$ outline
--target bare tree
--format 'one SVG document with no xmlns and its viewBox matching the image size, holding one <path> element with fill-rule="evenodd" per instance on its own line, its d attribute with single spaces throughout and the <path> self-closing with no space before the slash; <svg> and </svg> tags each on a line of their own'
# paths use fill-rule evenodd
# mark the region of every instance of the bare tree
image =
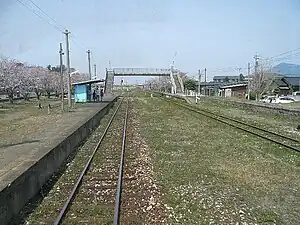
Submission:
<svg viewBox="0 0 300 225">
<path fill-rule="evenodd" d="M 258 65 L 255 72 L 249 77 L 250 81 L 249 83 L 250 85 L 250 90 L 255 93 L 256 100 L 260 99 L 265 92 L 267 91 L 268 87 L 269 80 L 267 74 L 269 73 L 270 69 L 265 65 L 261 65 Z"/>
</svg>

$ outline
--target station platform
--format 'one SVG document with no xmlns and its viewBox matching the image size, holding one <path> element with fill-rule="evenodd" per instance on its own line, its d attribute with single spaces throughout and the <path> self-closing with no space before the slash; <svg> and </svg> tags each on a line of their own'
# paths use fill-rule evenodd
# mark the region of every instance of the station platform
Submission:
<svg viewBox="0 0 300 225">
<path fill-rule="evenodd" d="M 58 115 L 46 115 L 43 124 L 39 127 L 37 127 L 35 133 L 26 134 L 26 130 L 24 131 L 26 138 L 16 135 L 10 138 L 17 140 L 12 144 L 7 144 L 0 137 L 0 192 L 15 179 L 27 170 L 35 162 L 41 159 L 50 150 L 48 149 L 57 144 L 64 138 L 66 138 L 94 115 L 116 98 L 116 96 L 111 95 L 109 96 L 104 96 L 103 102 L 84 103 L 77 103 L 72 111 Z M 29 122 L 28 129 L 29 129 L 30 124 Z M 26 119 L 30 121 L 30 118 Z M 31 122 L 35 124 L 35 121 Z"/>
<path fill-rule="evenodd" d="M 18 215 L 20 211 L 25 205 L 29 201 L 38 193 L 40 189 L 62 165 L 65 160 L 78 145 L 88 137 L 92 129 L 96 128 L 102 118 L 117 99 L 118 95 L 105 95 L 102 102 L 78 103 L 71 109 L 61 114 L 60 101 L 57 99 L 50 103 L 49 100 L 43 103 L 45 107 L 39 108 L 34 104 L 11 105 L 7 112 L 3 111 L 0 120 L 0 218 L 1 224 L 8 225 L 12 218 Z M 1 105 L 1 109 L 6 108 Z M 50 104 L 53 107 L 47 107 Z"/>
</svg>

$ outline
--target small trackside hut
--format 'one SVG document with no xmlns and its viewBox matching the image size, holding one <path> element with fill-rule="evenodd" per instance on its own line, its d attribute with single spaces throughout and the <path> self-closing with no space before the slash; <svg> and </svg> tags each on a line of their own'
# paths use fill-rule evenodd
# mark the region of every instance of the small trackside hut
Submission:
<svg viewBox="0 0 300 225">
<path fill-rule="evenodd" d="M 93 80 L 84 81 L 80 82 L 72 83 L 72 85 L 74 88 L 74 96 L 75 102 L 81 102 L 81 103 L 85 102 L 89 102 L 93 101 L 93 91 L 97 89 L 97 88 L 99 89 L 104 86 L 105 79 L 95 79 Z"/>
<path fill-rule="evenodd" d="M 242 83 L 240 84 L 236 84 L 228 85 L 220 87 L 220 95 L 223 97 L 232 97 L 245 98 L 245 95 L 247 91 L 247 85 L 246 83 Z"/>
</svg>

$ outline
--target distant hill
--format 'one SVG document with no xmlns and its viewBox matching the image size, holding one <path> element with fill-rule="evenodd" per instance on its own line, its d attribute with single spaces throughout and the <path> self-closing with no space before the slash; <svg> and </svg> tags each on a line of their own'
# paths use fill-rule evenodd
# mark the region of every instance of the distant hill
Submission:
<svg viewBox="0 0 300 225">
<path fill-rule="evenodd" d="M 300 65 L 296 64 L 285 63 L 281 63 L 279 64 L 271 69 L 271 70 L 273 73 L 277 73 L 284 76 L 300 76 Z"/>
</svg>

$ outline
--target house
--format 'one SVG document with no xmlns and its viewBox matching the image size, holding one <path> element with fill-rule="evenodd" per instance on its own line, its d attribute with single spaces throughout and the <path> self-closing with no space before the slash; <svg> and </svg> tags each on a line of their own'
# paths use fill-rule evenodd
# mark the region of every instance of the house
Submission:
<svg viewBox="0 0 300 225">
<path fill-rule="evenodd" d="M 220 88 L 220 96 L 225 97 L 232 97 L 245 98 L 245 96 L 247 92 L 247 84 L 245 83 L 242 83 L 238 84 L 234 84 L 222 86 Z"/>
<path fill-rule="evenodd" d="M 286 95 L 290 94 L 291 90 L 291 88 L 289 84 L 284 78 L 283 76 L 274 76 L 274 77 L 269 79 L 269 83 L 267 85 L 266 89 L 266 93 L 273 94 L 273 95 L 275 94 L 282 95 Z"/>
<path fill-rule="evenodd" d="M 273 78 L 269 73 L 268 80 L 268 82 L 266 87 L 265 90 L 266 93 L 270 94 L 287 95 L 292 94 L 292 92 L 299 91 L 300 79 L 300 75 L 299 77 L 291 76 L 286 76 L 275 74 L 273 74 Z"/>
<path fill-rule="evenodd" d="M 216 83 L 235 83 L 239 82 L 244 81 L 244 77 L 243 74 L 238 75 L 240 76 L 214 76 L 213 81 Z"/>
<path fill-rule="evenodd" d="M 291 92 L 300 91 L 300 76 L 294 77 L 296 76 L 286 77 L 288 76 L 284 77 L 281 79 L 288 84 L 290 89 L 291 89 Z"/>
<path fill-rule="evenodd" d="M 209 81 L 211 82 L 201 82 L 200 85 L 200 92 L 202 95 L 213 96 L 218 96 L 220 83 L 217 83 L 213 81 Z M 197 81 L 196 81 L 196 92 L 198 89 L 199 82 Z"/>
</svg>

